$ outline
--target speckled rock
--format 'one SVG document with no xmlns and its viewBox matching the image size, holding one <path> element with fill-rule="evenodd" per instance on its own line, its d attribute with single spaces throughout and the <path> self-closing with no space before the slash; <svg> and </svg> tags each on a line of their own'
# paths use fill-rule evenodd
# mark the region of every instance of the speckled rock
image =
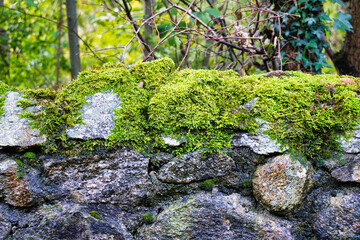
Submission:
<svg viewBox="0 0 360 240">
<path fill-rule="evenodd" d="M 321 239 L 360 239 L 360 188 L 346 188 L 348 189 L 328 190 L 323 191 L 318 195 L 314 204 L 315 208 L 315 214 L 313 218 L 313 226 L 320 240 Z"/>
<path fill-rule="evenodd" d="M 357 128 L 358 130 L 355 131 L 353 135 L 348 141 L 342 138 L 341 140 L 340 138 L 340 145 L 343 151 L 347 153 L 360 153 L 360 125 L 358 125 Z"/>
<path fill-rule="evenodd" d="M 135 205 L 142 201 L 148 194 L 150 182 L 147 171 L 149 159 L 133 151 L 124 150 L 100 157 L 98 156 L 78 157 L 59 159 L 50 159 L 45 162 L 44 167 L 46 175 L 47 183 L 53 187 L 53 191 L 56 196 L 68 196 L 80 203 L 114 203 Z"/>
<path fill-rule="evenodd" d="M 246 133 L 241 134 L 237 134 L 232 137 L 231 144 L 235 147 L 250 147 L 256 154 L 269 155 L 267 154 L 281 153 L 286 151 L 287 149 L 286 148 L 282 149 L 279 144 L 275 141 L 271 140 L 269 136 L 263 133 L 265 131 L 271 128 L 270 127 L 267 122 L 265 122 L 259 119 L 257 119 L 257 120 L 260 125 L 260 129 L 259 129 L 257 134 L 253 135 Z"/>
<path fill-rule="evenodd" d="M 81 112 L 81 118 L 83 119 L 84 125 L 79 125 L 72 128 L 68 128 L 66 132 L 69 138 L 80 139 L 88 139 L 107 138 L 111 133 L 111 129 L 113 129 L 115 125 L 114 122 L 114 115 L 113 110 L 121 107 L 120 104 L 121 102 L 119 98 L 116 94 L 109 91 L 105 93 L 97 93 L 92 96 L 87 96 L 86 98 L 87 104 L 83 105 Z"/>
<path fill-rule="evenodd" d="M 0 198 L 3 198 L 6 203 L 13 206 L 20 207 L 27 207 L 41 202 L 46 193 L 45 193 L 39 171 L 31 168 L 19 167 L 15 161 L 11 159 L 7 159 L 7 160 L 0 162 Z"/>
<path fill-rule="evenodd" d="M 25 215 L 21 223 L 16 227 L 14 227 L 11 239 L 21 240 L 25 239 L 48 240 L 92 239 L 94 240 L 117 239 L 133 239 L 131 235 L 127 230 L 123 222 L 117 218 L 95 211 L 91 211 L 91 208 L 86 209 L 80 205 L 72 203 L 59 202 L 53 205 L 44 205 L 29 215 Z"/>
<path fill-rule="evenodd" d="M 357 157 L 357 160 L 346 165 L 331 172 L 332 177 L 333 177 L 339 181 L 342 182 L 355 182 L 360 183 L 360 157 Z"/>
<path fill-rule="evenodd" d="M 0 146 L 14 146 L 27 147 L 41 144 L 46 141 L 46 137 L 40 134 L 38 129 L 32 129 L 29 124 L 29 120 L 21 118 L 17 115 L 23 111 L 17 102 L 17 101 L 22 100 L 21 94 L 18 92 L 9 91 L 5 96 L 5 102 L 3 108 L 5 112 L 0 117 Z M 40 111 L 40 107 L 38 106 L 36 107 L 30 107 L 25 110 L 25 112 L 36 112 Z"/>
<path fill-rule="evenodd" d="M 249 198 L 242 197 L 238 194 L 224 195 L 217 193 L 212 194 L 200 193 L 177 201 L 173 203 L 158 215 L 156 216 L 156 220 L 150 225 L 145 225 L 139 229 L 138 235 L 137 239 L 146 240 L 150 239 L 153 240 L 157 239 L 168 240 L 178 239 L 187 240 L 199 239 L 203 240 L 218 239 L 224 240 L 259 239 L 293 239 L 289 230 L 291 226 L 289 222 L 281 220 L 266 213 L 256 212 L 252 203 Z"/>
<path fill-rule="evenodd" d="M 302 202 L 307 193 L 311 188 L 313 183 L 312 179 L 313 171 L 311 167 L 304 167 L 299 161 L 292 161 L 288 155 L 284 155 L 273 158 L 265 164 L 258 166 L 256 170 L 252 181 L 253 187 L 253 193 L 255 197 L 264 207 L 273 212 L 284 214 L 294 211 Z"/>
<path fill-rule="evenodd" d="M 207 156 L 205 156 L 197 152 L 194 152 L 190 154 L 185 154 L 179 157 L 175 158 L 171 161 L 161 167 L 158 173 L 158 179 L 164 182 L 169 183 L 188 183 L 202 180 L 210 178 L 219 177 L 223 176 L 227 174 L 235 167 L 235 163 L 231 158 L 224 154 L 214 154 Z"/>
<path fill-rule="evenodd" d="M 161 136 L 163 140 L 165 145 L 174 146 L 179 146 L 187 141 L 184 138 L 178 139 L 172 137 L 167 135 L 163 135 Z"/>
</svg>

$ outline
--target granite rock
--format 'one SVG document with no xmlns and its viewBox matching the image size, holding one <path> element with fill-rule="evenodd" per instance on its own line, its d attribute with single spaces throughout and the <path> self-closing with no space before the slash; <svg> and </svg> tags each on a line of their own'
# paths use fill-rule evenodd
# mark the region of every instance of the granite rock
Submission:
<svg viewBox="0 0 360 240">
<path fill-rule="evenodd" d="M 313 171 L 310 166 L 304 167 L 299 161 L 292 161 L 288 155 L 284 155 L 273 158 L 265 164 L 258 166 L 252 179 L 253 187 L 253 193 L 256 199 L 266 208 L 270 211 L 282 214 L 286 214 L 292 212 L 301 205 L 302 201 L 305 197 L 307 192 L 312 188 L 313 181 L 312 180 Z"/>
<path fill-rule="evenodd" d="M 114 120 L 114 114 L 113 110 L 117 108 L 121 108 L 120 104 L 121 102 L 118 95 L 110 91 L 103 93 L 99 92 L 91 96 L 86 96 L 87 104 L 83 105 L 81 111 L 81 118 L 83 119 L 84 125 L 80 124 L 72 128 L 68 128 L 66 132 L 69 138 L 78 139 L 96 139 L 98 138 L 103 139 L 107 138 L 110 134 L 115 125 Z"/>
</svg>

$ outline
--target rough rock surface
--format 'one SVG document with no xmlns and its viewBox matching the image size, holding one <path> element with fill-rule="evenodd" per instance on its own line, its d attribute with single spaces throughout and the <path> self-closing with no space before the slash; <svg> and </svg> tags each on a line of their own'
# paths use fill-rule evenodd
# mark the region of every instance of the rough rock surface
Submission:
<svg viewBox="0 0 360 240">
<path fill-rule="evenodd" d="M 224 154 L 213 154 L 210 156 L 206 157 L 201 154 L 197 152 L 194 152 L 190 154 L 185 154 L 172 160 L 160 168 L 158 175 L 159 180 L 168 183 L 188 183 L 202 180 L 210 178 L 219 177 L 223 176 L 227 174 L 235 167 L 235 163 L 231 158 Z"/>
<path fill-rule="evenodd" d="M 357 128 L 358 130 L 356 130 L 351 138 L 347 141 L 345 139 L 341 139 L 340 141 L 340 145 L 344 152 L 349 153 L 354 153 L 352 154 L 360 153 L 360 125 L 358 125 Z"/>
<path fill-rule="evenodd" d="M 235 147 L 245 147 L 243 146 L 249 147 L 256 153 L 266 155 L 276 153 L 281 153 L 287 150 L 285 147 L 285 149 L 281 149 L 280 144 L 276 143 L 276 141 L 272 140 L 271 140 L 269 136 L 265 134 L 262 133 L 270 128 L 270 126 L 265 122 L 261 120 L 257 120 L 261 126 L 257 134 L 253 135 L 247 134 L 249 133 L 238 134 L 232 137 L 232 139 L 231 144 Z"/>
<path fill-rule="evenodd" d="M 299 161 L 292 161 L 288 155 L 284 155 L 273 158 L 265 164 L 257 167 L 252 181 L 253 185 L 253 193 L 257 200 L 266 208 L 271 211 L 284 214 L 289 213 L 296 209 L 302 202 L 307 192 L 312 188 L 312 178 L 313 172 L 311 167 L 303 167 Z"/>
<path fill-rule="evenodd" d="M 346 189 L 322 191 L 318 196 L 314 204 L 315 208 L 314 224 L 313 225 L 319 239 L 360 239 L 360 188 L 344 188 Z"/>
<path fill-rule="evenodd" d="M 97 211 L 93 211 L 91 207 L 87 208 L 77 204 L 63 202 L 59 202 L 52 205 L 44 205 L 29 214 L 15 227 L 13 229 L 12 239 L 20 240 L 25 239 L 50 240 L 91 239 L 97 240 L 114 239 L 132 239 L 131 235 L 127 230 L 123 222 L 115 217 Z"/>
<path fill-rule="evenodd" d="M 341 182 L 355 182 L 360 183 L 360 156 L 358 156 L 356 161 L 350 163 L 340 168 L 334 170 L 331 174 L 334 178 Z"/>
<path fill-rule="evenodd" d="M 157 216 L 155 222 L 150 225 L 144 225 L 139 231 L 138 239 L 144 240 L 149 239 L 160 239 L 164 240 L 181 239 L 199 239 L 203 240 L 218 239 L 227 240 L 244 239 L 292 239 L 291 233 L 289 229 L 291 225 L 289 222 L 270 216 L 266 213 L 260 213 L 255 211 L 253 204 L 250 199 L 237 194 L 232 194 L 227 196 L 219 193 L 210 194 L 206 193 L 201 193 L 176 201 L 169 206 Z"/>
<path fill-rule="evenodd" d="M 21 118 L 17 115 L 23 111 L 17 102 L 18 101 L 23 99 L 20 93 L 18 92 L 9 91 L 5 96 L 5 102 L 3 108 L 5 112 L 0 117 L 0 146 L 18 146 L 25 147 L 37 145 L 44 143 L 46 141 L 46 137 L 44 135 L 40 136 L 39 130 L 35 129 L 31 129 L 29 124 L 29 120 Z M 36 112 L 40 111 L 39 107 L 30 107 L 24 111 Z"/>
<path fill-rule="evenodd" d="M 164 144 L 171 146 L 180 146 L 181 144 L 186 142 L 187 141 L 183 138 L 182 138 L 179 140 L 170 136 L 164 135 L 161 136 L 164 142 Z"/>
<path fill-rule="evenodd" d="M 27 207 L 35 204 L 41 201 L 45 194 L 42 188 L 43 187 L 42 182 L 39 171 L 32 169 L 27 169 L 19 167 L 15 161 L 11 159 L 7 159 L 7 160 L 0 162 L 0 197 L 3 198 L 6 203 L 13 206 L 22 207 Z"/>
<path fill-rule="evenodd" d="M 147 171 L 149 159 L 133 151 L 124 150 L 104 157 L 94 156 L 83 157 L 79 158 L 77 157 L 62 159 L 50 159 L 44 165 L 44 169 L 47 176 L 47 183 L 53 186 L 55 194 L 69 196 L 80 203 L 116 203 L 137 205 L 140 201 L 147 196 L 150 183 Z"/>
<path fill-rule="evenodd" d="M 114 122 L 114 115 L 113 110 L 120 107 L 121 102 L 116 94 L 111 92 L 104 93 L 97 93 L 92 96 L 86 96 L 87 104 L 82 106 L 81 113 L 81 117 L 86 125 L 79 125 L 73 128 L 68 128 L 66 132 L 69 138 L 80 139 L 88 139 L 107 138 L 111 133 L 111 129 L 113 129 L 115 125 Z"/>
</svg>

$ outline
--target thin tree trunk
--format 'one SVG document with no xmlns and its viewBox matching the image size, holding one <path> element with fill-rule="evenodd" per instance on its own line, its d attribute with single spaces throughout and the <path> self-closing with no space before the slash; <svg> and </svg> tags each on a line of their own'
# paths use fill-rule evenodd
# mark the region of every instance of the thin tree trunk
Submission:
<svg viewBox="0 0 360 240">
<path fill-rule="evenodd" d="M 69 44 L 70 54 L 71 76 L 72 80 L 73 78 L 74 80 L 81 70 L 80 59 L 79 38 L 78 40 L 77 33 L 77 21 L 76 0 L 66 0 L 66 8 L 67 16 L 68 32 Z"/>
<path fill-rule="evenodd" d="M 10 67 L 9 64 L 9 53 L 6 38 L 6 31 L 4 28 L 0 27 L 0 67 L 4 68 L 1 70 L 2 74 L 10 75 L 9 74 Z M 2 0 L 0 0 L 0 15 L 3 10 L 4 12 L 3 6 L 4 8 L 4 1 Z"/>
<path fill-rule="evenodd" d="M 350 13 L 352 17 L 350 21 L 353 27 L 353 32 L 347 32 L 343 47 L 343 49 L 337 55 L 335 58 L 335 64 L 338 68 L 340 70 L 340 74 L 346 74 L 360 77 L 360 0 L 350 0 Z"/>
<path fill-rule="evenodd" d="M 60 64 L 61 46 L 61 37 L 62 33 L 63 17 L 63 8 L 62 6 L 63 2 L 64 1 L 60 0 L 60 8 L 58 26 L 58 44 L 57 55 L 56 72 L 56 78 L 55 89 L 58 89 L 59 85 L 60 69 Z"/>
</svg>

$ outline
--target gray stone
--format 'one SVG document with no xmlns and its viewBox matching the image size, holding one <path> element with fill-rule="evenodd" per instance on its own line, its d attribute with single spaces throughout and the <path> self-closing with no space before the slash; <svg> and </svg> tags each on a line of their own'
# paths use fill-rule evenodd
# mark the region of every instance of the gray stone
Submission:
<svg viewBox="0 0 360 240">
<path fill-rule="evenodd" d="M 0 197 L 4 199 L 7 204 L 18 207 L 28 207 L 37 204 L 42 201 L 46 194 L 43 189 L 44 188 L 42 180 L 40 177 L 40 173 L 39 171 L 24 165 L 20 168 L 15 161 L 11 159 L 7 159 L 7 160 L 0 162 Z"/>
<path fill-rule="evenodd" d="M 183 138 L 182 138 L 179 140 L 170 136 L 168 136 L 162 135 L 161 137 L 163 138 L 164 144 L 171 146 L 178 146 L 184 143 L 186 143 L 186 140 Z"/>
<path fill-rule="evenodd" d="M 313 217 L 313 226 L 320 240 L 321 239 L 360 239 L 360 188 L 346 188 L 348 189 L 330 190 L 326 190 L 319 193 L 314 204 L 315 213 Z"/>
<path fill-rule="evenodd" d="M 69 196 L 78 203 L 113 203 L 133 205 L 139 204 L 147 195 L 150 187 L 150 179 L 148 175 L 148 169 L 149 159 L 133 151 L 124 150 L 102 157 L 96 156 L 66 158 L 64 159 L 50 159 L 44 165 L 48 185 L 53 185 L 55 195 L 60 196 Z"/>
<path fill-rule="evenodd" d="M 227 174 L 235 167 L 235 163 L 231 158 L 224 154 L 213 154 L 208 156 L 204 156 L 198 152 L 194 152 L 190 154 L 185 154 L 172 160 L 160 168 L 158 175 L 159 180 L 168 183 L 188 183 L 202 180 L 210 178 L 219 177 L 223 176 Z"/>
<path fill-rule="evenodd" d="M 355 182 L 360 183 L 360 159 L 358 156 L 357 160 L 342 167 L 334 170 L 331 174 L 334 178 L 341 182 Z"/>
<path fill-rule="evenodd" d="M 288 222 L 271 216 L 266 212 L 262 213 L 256 211 L 253 204 L 250 199 L 235 193 L 227 196 L 217 192 L 215 193 L 200 193 L 174 202 L 158 215 L 155 220 L 151 225 L 145 225 L 139 229 L 137 239 L 145 240 L 150 239 L 160 239 L 164 240 L 181 239 L 185 240 L 196 239 L 202 240 L 211 239 L 231 240 L 240 239 L 292 239 L 289 229 L 292 225 Z"/>
<path fill-rule="evenodd" d="M 338 141 L 340 141 L 340 145 L 344 152 L 349 153 L 354 153 L 352 154 L 360 153 L 360 125 L 359 125 L 355 128 L 359 129 L 355 131 L 352 136 L 348 141 L 342 138 Z"/>
<path fill-rule="evenodd" d="M 103 213 L 99 211 L 91 211 L 91 207 L 87 209 L 80 205 L 72 203 L 59 202 L 53 205 L 44 205 L 24 218 L 17 228 L 15 228 L 11 239 L 26 239 L 49 240 L 91 239 L 95 240 L 120 239 L 133 239 L 131 235 L 127 230 L 123 222 L 115 217 Z"/>
<path fill-rule="evenodd" d="M 271 140 L 269 136 L 263 133 L 265 131 L 271 128 L 270 127 L 267 122 L 265 122 L 259 119 L 257 119 L 257 120 L 260 125 L 260 129 L 259 129 L 257 134 L 253 135 L 251 135 L 247 133 L 242 134 L 233 136 L 232 139 L 231 144 L 235 147 L 250 147 L 255 153 L 265 155 L 284 152 L 288 149 L 286 148 L 282 149 L 280 145 L 276 141 L 272 140 Z"/>
<path fill-rule="evenodd" d="M 44 143 L 46 140 L 46 136 L 40 134 L 38 129 L 31 129 L 29 124 L 29 120 L 20 117 L 17 115 L 23 111 L 17 102 L 20 100 L 23 100 L 20 93 L 18 92 L 9 91 L 5 96 L 5 102 L 3 108 L 5 112 L 0 118 L 0 146 L 16 146 L 25 147 L 37 145 Z M 40 107 L 38 106 L 36 107 L 30 107 L 24 111 L 26 112 L 29 111 L 35 113 L 40 111 Z"/>
<path fill-rule="evenodd" d="M 264 207 L 273 212 L 284 214 L 292 212 L 301 205 L 302 201 L 305 197 L 307 192 L 311 189 L 313 183 L 312 180 L 313 171 L 311 167 L 305 167 L 298 161 L 292 161 L 288 155 L 279 156 L 272 159 L 264 165 L 260 165 L 256 170 L 252 181 L 253 185 L 253 193 L 255 197 Z"/>
<path fill-rule="evenodd" d="M 242 106 L 245 107 L 248 111 L 249 109 L 249 111 L 253 109 L 258 99 L 259 98 L 255 98 L 253 99 L 247 103 Z"/>
<path fill-rule="evenodd" d="M 88 139 L 107 138 L 111 134 L 111 130 L 115 127 L 114 120 L 114 114 L 113 110 L 121 107 L 120 104 L 121 102 L 117 94 L 110 92 L 104 93 L 97 93 L 92 96 L 86 96 L 87 104 L 82 106 L 81 113 L 81 118 L 83 119 L 84 125 L 80 124 L 75 127 L 66 129 L 66 132 L 69 138 L 80 139 Z"/>
</svg>

